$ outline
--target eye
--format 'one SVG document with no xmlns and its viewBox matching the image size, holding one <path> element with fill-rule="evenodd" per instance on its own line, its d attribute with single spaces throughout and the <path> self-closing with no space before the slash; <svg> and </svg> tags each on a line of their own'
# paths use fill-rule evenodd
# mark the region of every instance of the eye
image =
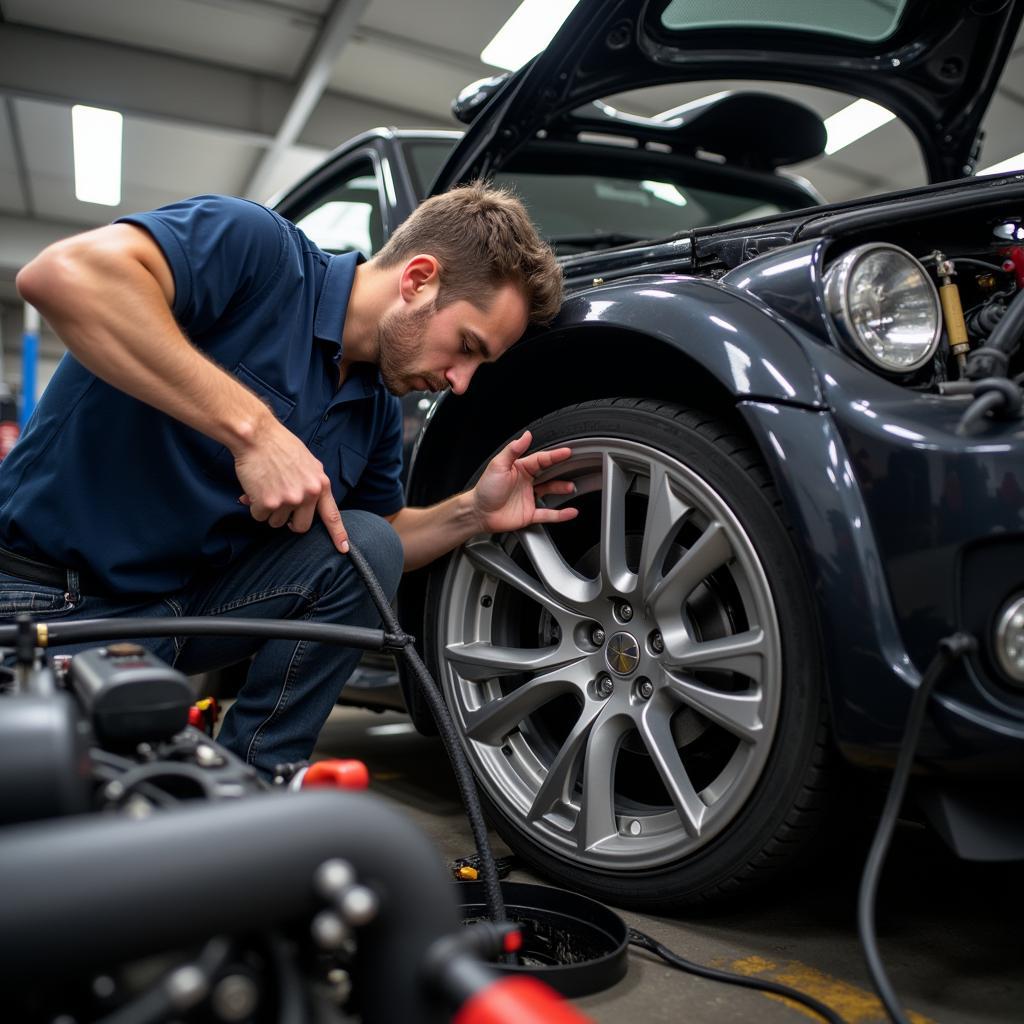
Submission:
<svg viewBox="0 0 1024 1024">
<path fill-rule="evenodd" d="M 472 353 L 472 351 L 467 342 L 466 338 L 463 337 L 461 345 L 463 353 L 468 355 Z"/>
</svg>

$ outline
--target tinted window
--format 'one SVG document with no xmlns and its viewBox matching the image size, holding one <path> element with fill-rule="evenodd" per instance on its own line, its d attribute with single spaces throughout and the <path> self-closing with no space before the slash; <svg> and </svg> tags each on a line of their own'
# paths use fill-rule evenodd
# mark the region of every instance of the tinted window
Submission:
<svg viewBox="0 0 1024 1024">
<path fill-rule="evenodd" d="M 496 175 L 496 182 L 513 187 L 526 204 L 542 235 L 554 243 L 559 251 L 571 251 L 601 243 L 603 235 L 609 244 L 636 239 L 660 238 L 697 227 L 768 215 L 799 205 L 810 205 L 811 199 L 785 207 L 762 196 L 729 193 L 647 178 L 635 179 L 593 174 L 547 174 L 521 172 Z"/>
</svg>

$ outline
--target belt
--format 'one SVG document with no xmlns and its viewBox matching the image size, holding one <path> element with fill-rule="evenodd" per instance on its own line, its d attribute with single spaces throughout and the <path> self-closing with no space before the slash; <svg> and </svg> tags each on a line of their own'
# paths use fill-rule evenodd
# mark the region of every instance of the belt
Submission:
<svg viewBox="0 0 1024 1024">
<path fill-rule="evenodd" d="M 68 588 L 68 570 L 32 559 L 20 554 L 0 548 L 0 571 L 13 575 L 25 580 L 52 587 L 65 592 Z M 83 591 L 96 594 L 103 592 L 90 574 L 79 572 L 79 584 Z"/>
</svg>

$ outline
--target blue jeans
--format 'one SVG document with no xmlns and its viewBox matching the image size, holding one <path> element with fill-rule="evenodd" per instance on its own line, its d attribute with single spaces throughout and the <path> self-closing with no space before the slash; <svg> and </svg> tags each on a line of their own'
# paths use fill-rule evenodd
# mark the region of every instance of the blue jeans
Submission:
<svg viewBox="0 0 1024 1024">
<path fill-rule="evenodd" d="M 0 572 L 0 617 L 7 619 L 24 610 L 43 622 L 105 617 L 157 617 L 209 615 L 287 619 L 378 628 L 381 619 L 350 560 L 337 552 L 319 520 L 305 535 L 277 529 L 231 564 L 195 578 L 184 590 L 162 597 L 129 600 L 80 594 L 77 573 L 69 571 L 66 592 Z M 169 637 L 138 641 L 187 675 L 223 668 L 254 655 L 245 684 L 223 720 L 219 741 L 267 777 L 278 764 L 309 758 L 320 731 L 361 654 L 360 650 L 308 641 L 260 640 L 255 638 Z M 348 510 L 341 513 L 351 541 L 362 551 L 387 594 L 393 598 L 402 571 L 403 551 L 399 538 L 387 520 L 363 511 Z M 72 653 L 97 644 L 52 647 L 52 653 Z"/>
</svg>

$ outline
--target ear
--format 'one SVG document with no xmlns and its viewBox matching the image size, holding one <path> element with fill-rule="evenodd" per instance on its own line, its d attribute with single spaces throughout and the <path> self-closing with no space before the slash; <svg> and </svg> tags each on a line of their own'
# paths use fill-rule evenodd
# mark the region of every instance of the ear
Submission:
<svg viewBox="0 0 1024 1024">
<path fill-rule="evenodd" d="M 418 254 L 408 260 L 401 272 L 399 283 L 401 296 L 405 302 L 417 303 L 425 300 L 428 301 L 438 293 L 440 266 L 436 258 L 428 254 Z"/>
</svg>

